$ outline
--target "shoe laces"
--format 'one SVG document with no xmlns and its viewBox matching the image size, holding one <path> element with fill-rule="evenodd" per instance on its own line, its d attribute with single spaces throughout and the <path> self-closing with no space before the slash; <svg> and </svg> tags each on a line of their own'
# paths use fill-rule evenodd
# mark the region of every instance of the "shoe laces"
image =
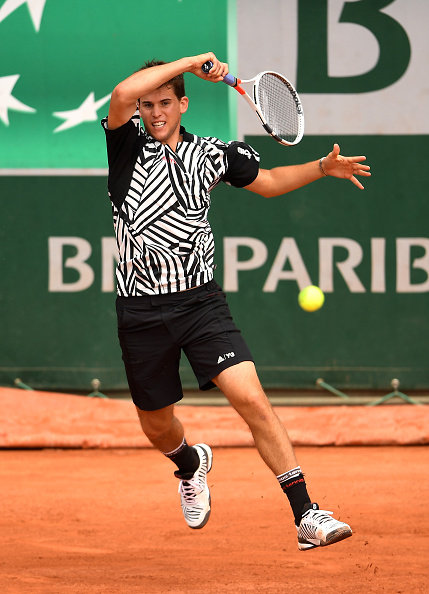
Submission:
<svg viewBox="0 0 429 594">
<path fill-rule="evenodd" d="M 186 481 L 181 481 L 179 484 L 179 492 L 183 498 L 186 504 L 193 504 L 198 494 L 202 492 L 203 488 L 202 488 L 200 483 L 196 477 L 194 477 Z"/>
<path fill-rule="evenodd" d="M 318 510 L 311 510 L 311 514 L 309 517 L 314 520 L 321 524 L 331 522 L 335 522 L 335 519 L 332 517 L 333 513 L 332 511 Z"/>
</svg>

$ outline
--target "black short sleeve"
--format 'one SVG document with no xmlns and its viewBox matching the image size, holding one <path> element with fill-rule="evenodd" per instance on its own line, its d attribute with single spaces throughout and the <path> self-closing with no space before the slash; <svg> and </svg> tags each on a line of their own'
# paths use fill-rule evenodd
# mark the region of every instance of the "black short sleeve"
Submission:
<svg viewBox="0 0 429 594">
<path fill-rule="evenodd" d="M 243 187 L 252 183 L 257 177 L 259 170 L 259 154 L 248 144 L 234 141 L 230 143 L 226 149 L 226 153 L 228 165 L 228 170 L 222 178 L 223 181 L 235 187 Z"/>
<path fill-rule="evenodd" d="M 104 118 L 101 123 L 106 135 L 108 163 L 109 167 L 108 187 L 111 199 L 118 209 L 120 208 L 127 192 L 136 160 L 142 145 L 143 138 L 139 130 L 138 123 L 138 119 L 133 118 L 118 129 L 109 130 L 108 125 L 107 118 Z"/>
</svg>

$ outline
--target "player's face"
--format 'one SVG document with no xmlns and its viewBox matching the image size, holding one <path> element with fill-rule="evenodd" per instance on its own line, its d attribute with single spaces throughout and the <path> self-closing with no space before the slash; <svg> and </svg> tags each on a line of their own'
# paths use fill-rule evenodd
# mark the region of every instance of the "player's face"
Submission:
<svg viewBox="0 0 429 594">
<path fill-rule="evenodd" d="M 180 125 L 182 113 L 185 113 L 188 107 L 188 98 L 184 97 L 179 100 L 173 90 L 165 85 L 140 98 L 139 110 L 146 132 L 163 144 L 168 144 L 174 151 L 180 136 Z"/>
</svg>

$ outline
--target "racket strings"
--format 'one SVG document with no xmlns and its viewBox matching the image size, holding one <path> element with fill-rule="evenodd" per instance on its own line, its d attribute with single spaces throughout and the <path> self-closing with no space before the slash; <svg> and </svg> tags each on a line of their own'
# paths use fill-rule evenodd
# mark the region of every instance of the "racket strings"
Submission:
<svg viewBox="0 0 429 594">
<path fill-rule="evenodd" d="M 302 112 L 302 107 L 293 89 L 288 86 L 287 82 L 278 75 L 271 73 L 265 73 L 260 79 L 256 90 L 259 107 L 268 125 L 279 138 L 288 142 L 294 142 L 300 133 L 300 112 Z"/>
</svg>

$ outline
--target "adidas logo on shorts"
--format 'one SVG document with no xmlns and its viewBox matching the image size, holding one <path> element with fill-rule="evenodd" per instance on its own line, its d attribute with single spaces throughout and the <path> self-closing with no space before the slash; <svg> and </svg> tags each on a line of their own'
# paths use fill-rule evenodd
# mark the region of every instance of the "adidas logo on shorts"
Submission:
<svg viewBox="0 0 429 594">
<path fill-rule="evenodd" d="M 219 364 L 223 362 L 227 359 L 230 358 L 235 357 L 235 353 L 234 352 L 230 352 L 223 355 L 224 356 L 219 356 L 217 363 Z"/>
</svg>

